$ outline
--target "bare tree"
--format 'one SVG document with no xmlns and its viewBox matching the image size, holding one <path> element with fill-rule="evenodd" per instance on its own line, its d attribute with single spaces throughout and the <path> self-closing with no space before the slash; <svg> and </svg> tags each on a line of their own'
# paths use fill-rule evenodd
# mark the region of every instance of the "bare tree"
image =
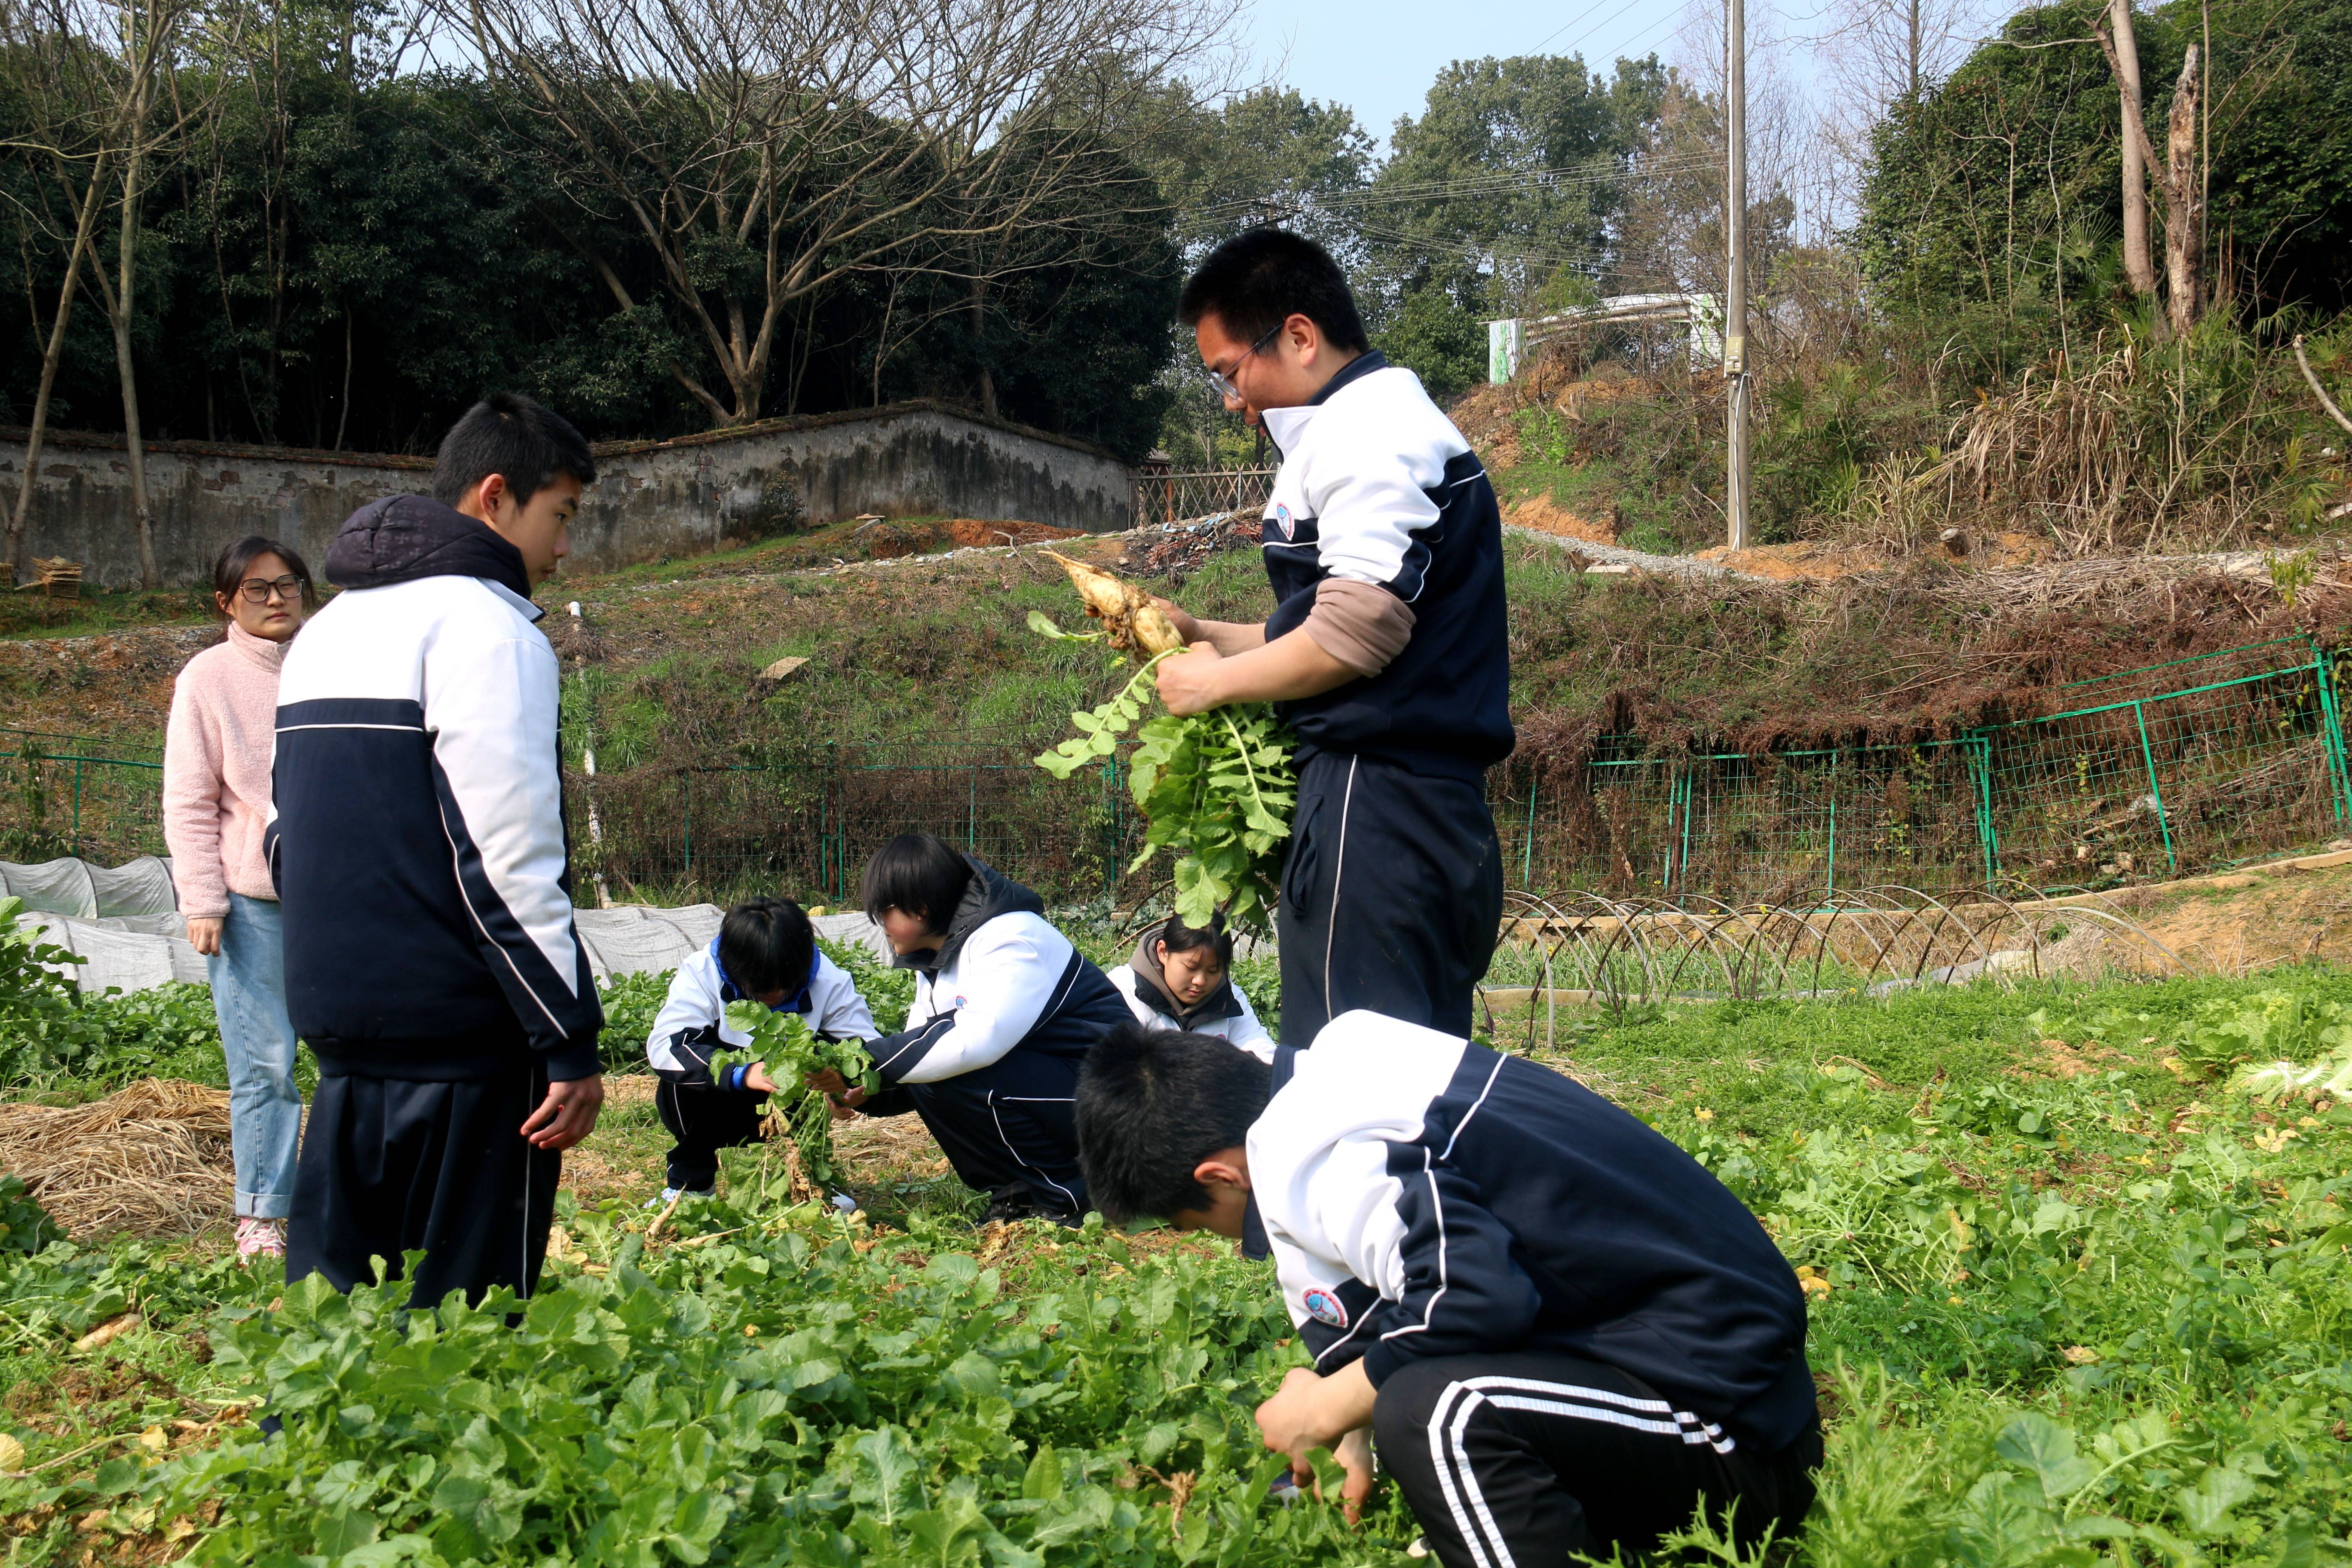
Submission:
<svg viewBox="0 0 2352 1568">
<path fill-rule="evenodd" d="M 2201 89 L 2199 47 L 2192 43 L 2186 51 L 2168 113 L 2167 154 L 2160 161 L 2147 135 L 2137 94 L 2126 86 L 2121 95 L 2125 136 L 2155 175 L 2165 199 L 2166 321 L 2172 333 L 2186 335 L 2202 311 L 2204 185 L 2199 163 Z M 2103 25 L 2095 27 L 2099 44 L 2119 85 L 2137 79 L 2136 60 L 2128 79 L 2117 44 Z"/>
<path fill-rule="evenodd" d="M 91 253 L 112 175 L 112 122 L 118 109 L 108 56 L 69 26 L 69 16 L 56 5 L 0 5 L 0 57 L 21 121 L 5 148 L 26 171 L 25 193 L 14 205 L 22 231 L 65 250 L 65 262 L 30 416 L 22 477 L 5 530 L 5 566 L 12 584 L 18 568 L 54 388 L 85 260 Z"/>
<path fill-rule="evenodd" d="M 718 383 L 680 360 L 671 374 L 721 426 L 761 417 L 782 315 L 794 300 L 911 249 L 961 254 L 982 291 L 990 244 L 1067 207 L 1074 192 L 1118 182 L 1119 160 L 1105 156 L 1156 85 L 1219 46 L 1236 14 L 1234 0 L 444 0 L 512 93 L 517 122 L 563 153 L 555 175 L 578 209 L 615 224 L 651 248 L 663 293 L 718 367 Z M 617 258 L 583 235 L 576 239 L 625 310 L 639 304 Z"/>
<path fill-rule="evenodd" d="M 1998 13 L 2008 8 L 2008 0 L 1827 0 L 1815 40 L 1821 85 L 1822 121 L 1815 165 L 1828 173 L 1825 188 L 1831 208 L 1843 215 L 1871 161 L 1871 135 L 1897 104 L 1916 100 L 1956 68 L 1991 27 Z"/>
<path fill-rule="evenodd" d="M 121 172 L 115 195 L 119 229 L 112 277 L 98 257 L 89 258 L 91 275 L 109 316 L 116 352 L 142 584 L 151 592 L 163 585 L 154 547 L 151 494 L 147 480 L 132 335 L 137 310 L 137 265 L 143 198 L 159 163 L 173 151 L 190 124 L 209 110 L 209 99 L 193 104 L 179 96 L 173 73 L 203 16 L 194 0 L 106 0 L 96 13 L 113 26 L 117 66 L 117 111 L 112 121 L 115 157 Z"/>
<path fill-rule="evenodd" d="M 2142 156 L 2143 137 L 2133 136 L 2127 129 L 2124 137 L 2121 162 L 2121 187 L 2123 258 L 2128 280 L 2136 294 L 2154 296 L 2158 287 L 2149 245 L 2145 164 Z M 2108 0 L 2113 48 L 2110 54 L 2127 123 L 2138 117 L 2144 100 L 2130 0 Z"/>
<path fill-rule="evenodd" d="M 142 584 L 152 590 L 161 585 L 154 548 L 132 342 L 142 204 L 157 165 L 205 107 L 179 97 L 174 72 L 206 16 L 195 0 L 19 0 L 4 14 L 17 85 L 39 104 L 13 149 L 44 164 L 52 184 L 69 195 L 74 224 L 27 445 L 26 471 L 8 527 L 7 550 L 12 576 L 19 560 L 38 452 L 71 306 L 84 270 L 99 292 L 111 324 L 125 422 L 127 459 Z M 99 220 L 110 203 L 116 217 L 117 246 L 111 271 L 99 250 Z"/>
</svg>

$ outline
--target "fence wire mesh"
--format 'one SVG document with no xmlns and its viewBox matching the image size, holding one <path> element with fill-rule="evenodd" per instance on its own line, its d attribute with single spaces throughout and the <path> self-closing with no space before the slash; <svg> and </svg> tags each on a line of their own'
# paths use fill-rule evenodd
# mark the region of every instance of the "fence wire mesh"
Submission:
<svg viewBox="0 0 2352 1568">
<path fill-rule="evenodd" d="M 161 750 L 110 741 L 15 729 L 0 731 L 0 858 L 22 863 L 76 857 L 112 866 L 143 854 L 166 854 L 161 822 Z"/>
<path fill-rule="evenodd" d="M 2352 788 L 2339 703 L 2341 654 L 2295 637 L 2118 674 L 2065 689 L 2063 710 L 1913 744 L 1735 754 L 1652 755 L 1621 737 L 1565 773 L 1516 757 L 1488 775 L 1507 880 L 1516 887 L 1633 898 L 1801 905 L 1867 887 L 2027 891 L 2109 886 L 2212 870 L 2352 833 Z M 1044 742 L 928 741 L 817 746 L 783 763 L 567 776 L 566 803 L 583 898 L 597 874 L 614 897 L 674 902 L 782 890 L 827 905 L 853 901 L 865 858 L 899 831 L 939 832 L 1057 902 L 1141 899 L 1151 884 L 1125 871 L 1144 837 L 1118 758 L 1068 784 L 1050 779 L 1031 760 Z M 0 858 L 36 860 L 70 854 L 107 863 L 162 852 L 159 752 L 85 738 L 0 729 Z"/>
</svg>

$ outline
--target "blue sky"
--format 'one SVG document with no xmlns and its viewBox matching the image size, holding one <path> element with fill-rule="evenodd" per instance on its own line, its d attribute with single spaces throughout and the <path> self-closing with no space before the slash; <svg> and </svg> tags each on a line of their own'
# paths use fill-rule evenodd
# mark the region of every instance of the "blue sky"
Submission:
<svg viewBox="0 0 2352 1568">
<path fill-rule="evenodd" d="M 1309 97 L 1346 103 L 1383 146 L 1398 115 L 1417 115 L 1436 71 L 1454 59 L 1534 53 L 1582 53 L 1588 64 L 1606 72 L 1620 54 L 1672 53 L 1683 0 L 1457 0 L 1433 5 L 1429 0 L 1255 0 L 1249 30 L 1260 64 Z"/>
</svg>

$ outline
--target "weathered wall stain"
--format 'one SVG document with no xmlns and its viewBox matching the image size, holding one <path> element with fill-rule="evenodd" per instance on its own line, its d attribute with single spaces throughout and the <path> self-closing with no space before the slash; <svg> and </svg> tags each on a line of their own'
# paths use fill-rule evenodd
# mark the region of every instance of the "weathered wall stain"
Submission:
<svg viewBox="0 0 2352 1568">
<path fill-rule="evenodd" d="M 599 445 L 600 473 L 572 529 L 572 567 L 592 571 L 708 550 L 767 530 L 792 514 L 816 525 L 867 512 L 1017 519 L 1100 532 L 1131 524 L 1133 473 L 1114 456 L 1092 446 L 927 402 L 782 420 L 660 442 Z M 222 546 L 250 532 L 287 539 L 320 569 L 329 542 L 346 516 L 371 500 L 428 487 L 429 458 L 160 440 L 147 447 L 159 568 L 168 583 L 200 582 Z M 120 436 L 58 431 L 46 435 L 24 555 L 65 557 L 84 563 L 86 580 L 110 588 L 137 585 L 138 571 L 127 466 Z M 0 505 L 13 508 L 23 468 L 24 431 L 0 429 Z"/>
</svg>

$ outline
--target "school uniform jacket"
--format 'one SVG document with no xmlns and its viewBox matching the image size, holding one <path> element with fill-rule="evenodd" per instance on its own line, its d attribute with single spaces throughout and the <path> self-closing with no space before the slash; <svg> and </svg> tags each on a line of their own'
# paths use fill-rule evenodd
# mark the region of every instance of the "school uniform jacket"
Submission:
<svg viewBox="0 0 2352 1568">
<path fill-rule="evenodd" d="M 717 938 L 679 965 L 647 1040 L 648 1063 L 662 1080 L 681 1085 L 740 1089 L 740 1082 L 714 1086 L 708 1064 L 710 1053 L 720 1048 L 740 1049 L 751 1045 L 751 1036 L 725 1020 L 727 1004 L 745 998 L 719 963 Z M 877 1034 L 869 1011 L 849 976 L 820 951 L 814 954 L 810 975 L 801 990 L 770 1010 L 803 1016 L 817 1037 L 832 1040 L 867 1039 Z"/>
<path fill-rule="evenodd" d="M 558 745 L 558 662 L 538 622 L 521 555 L 489 529 L 426 497 L 399 496 L 368 504 L 346 521 L 328 551 L 327 575 L 343 589 L 288 647 L 278 699 L 271 821 L 264 839 L 283 908 L 289 1015 L 323 1059 L 348 1060 L 383 1077 L 478 1077 L 535 1049 L 553 1079 L 579 1079 L 600 1071 L 596 1043 L 603 1017 L 587 954 L 574 930 Z"/>
<path fill-rule="evenodd" d="M 1223 989 L 1228 999 L 1182 1020 L 1160 1009 L 1160 995 L 1141 981 L 1131 964 L 1123 964 L 1107 972 L 1107 978 L 1124 998 L 1134 1019 L 1149 1026 L 1171 1031 L 1184 1030 L 1221 1037 L 1271 1065 L 1276 1045 L 1250 1005 L 1241 987 L 1228 980 Z"/>
<path fill-rule="evenodd" d="M 1293 1321 L 1323 1374 L 1360 1359 L 1375 1387 L 1412 1360 L 1538 1349 L 1589 1358 L 1629 1373 L 1659 1392 L 1659 1406 L 1622 1415 L 1727 1453 L 1742 1442 L 1771 1453 L 1814 1418 L 1814 1391 L 1803 1352 L 1806 1310 L 1793 1273 L 1756 1218 L 1693 1158 L 1635 1118 L 1559 1073 L 1419 1026 L 1359 1010 L 1332 1020 L 1309 1051 L 1278 1050 L 1274 1099 L 1246 1136 L 1255 1205 Z"/>
<path fill-rule="evenodd" d="M 1499 513 L 1491 483 L 1475 454 L 1408 369 L 1392 366 L 1376 351 L 1350 362 L 1305 406 L 1265 410 L 1265 427 L 1284 458 L 1261 524 L 1264 559 L 1278 605 L 1265 624 L 1269 641 L 1306 624 L 1322 582 L 1336 577 L 1380 586 L 1412 610 L 1410 640 L 1378 673 L 1276 708 L 1301 738 L 1300 762 L 1322 751 L 1379 756 L 1420 771 L 1478 780 L 1486 767 L 1508 755 L 1516 740 L 1508 711 L 1508 654 Z"/>
<path fill-rule="evenodd" d="M 938 1083 L 992 1066 L 1016 1050 L 1068 1061 L 1071 1070 L 1109 1027 L 1128 1018 L 1127 1005 L 1100 971 L 1044 918 L 1038 895 L 973 859 L 973 878 L 939 949 L 903 956 L 894 962 L 919 973 L 906 1031 L 866 1042 L 885 1088 Z"/>
</svg>

